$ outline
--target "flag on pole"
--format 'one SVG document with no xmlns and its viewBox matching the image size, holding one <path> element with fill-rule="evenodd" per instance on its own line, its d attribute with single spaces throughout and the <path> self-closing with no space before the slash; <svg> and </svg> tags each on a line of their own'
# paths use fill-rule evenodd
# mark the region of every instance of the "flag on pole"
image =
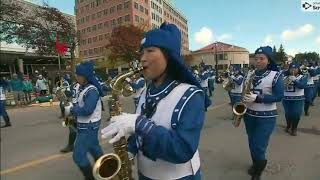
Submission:
<svg viewBox="0 0 320 180">
<path fill-rule="evenodd" d="M 65 55 L 66 51 L 67 53 L 68 47 L 67 43 L 61 41 L 59 36 L 57 33 L 56 38 L 56 46 L 55 44 L 56 48 L 56 52 L 61 55 Z"/>
</svg>

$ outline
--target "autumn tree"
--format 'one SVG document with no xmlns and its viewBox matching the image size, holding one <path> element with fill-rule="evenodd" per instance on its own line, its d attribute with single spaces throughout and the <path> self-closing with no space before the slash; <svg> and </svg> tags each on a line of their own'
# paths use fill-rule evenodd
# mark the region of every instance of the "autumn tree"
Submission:
<svg viewBox="0 0 320 180">
<path fill-rule="evenodd" d="M 9 24 L 5 28 L 3 40 L 9 43 L 15 42 L 27 48 L 35 49 L 33 50 L 40 55 L 57 55 L 56 48 L 56 44 L 57 36 L 67 45 L 71 60 L 70 64 L 72 69 L 74 69 L 75 49 L 78 43 L 79 36 L 76 32 L 74 23 L 72 17 L 62 13 L 58 9 L 51 7 L 47 4 L 44 3 L 43 6 L 26 10 L 20 14 L 17 20 L 14 14 L 9 12 L 5 15 L 6 19 L 6 24 Z M 5 4 L 6 8 L 13 9 L 24 9 L 18 5 L 20 4 L 10 3 L 3 3 L 0 5 Z M 6 13 L 5 10 L 1 10 L 1 12 Z"/>
<path fill-rule="evenodd" d="M 109 52 L 109 56 L 108 57 L 111 62 L 111 63 L 114 66 L 118 60 L 122 61 L 126 63 L 130 63 L 132 61 L 140 59 L 140 54 L 139 50 L 141 42 L 142 39 L 145 31 L 149 29 L 144 26 L 136 26 L 131 24 L 129 25 L 124 25 L 116 27 L 113 30 L 110 37 L 109 42 L 106 46 L 106 48 Z"/>
</svg>

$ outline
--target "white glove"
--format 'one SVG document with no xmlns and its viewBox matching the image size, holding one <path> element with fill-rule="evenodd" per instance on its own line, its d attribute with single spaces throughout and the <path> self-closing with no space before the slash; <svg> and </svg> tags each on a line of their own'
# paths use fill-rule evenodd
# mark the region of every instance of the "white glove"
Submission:
<svg viewBox="0 0 320 180">
<path fill-rule="evenodd" d="M 298 78 L 294 76 L 293 76 L 289 76 L 289 79 L 292 81 L 294 81 Z"/>
<path fill-rule="evenodd" d="M 230 76 L 231 79 L 235 79 L 235 76 L 233 75 Z"/>
<path fill-rule="evenodd" d="M 250 94 L 246 94 L 243 99 L 245 103 L 251 103 L 255 101 L 257 97 L 257 94 L 251 93 Z"/>
<path fill-rule="evenodd" d="M 127 77 L 125 80 L 129 83 L 133 82 L 132 81 L 131 79 Z"/>
<path fill-rule="evenodd" d="M 71 109 L 73 106 L 71 102 L 69 106 L 65 106 L 64 109 L 65 107 L 65 116 L 69 116 L 70 114 Z"/>
<path fill-rule="evenodd" d="M 109 141 L 110 144 L 112 144 L 120 140 L 121 137 L 127 136 L 133 134 L 135 130 L 135 126 L 136 120 L 139 115 L 140 114 L 132 114 L 124 113 L 118 116 L 115 116 L 111 118 L 111 123 L 105 128 L 101 130 L 102 138 L 111 138 Z"/>
</svg>

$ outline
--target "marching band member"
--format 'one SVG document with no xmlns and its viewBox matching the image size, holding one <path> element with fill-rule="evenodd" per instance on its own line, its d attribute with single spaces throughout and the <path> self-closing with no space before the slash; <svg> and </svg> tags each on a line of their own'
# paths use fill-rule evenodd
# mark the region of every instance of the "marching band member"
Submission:
<svg viewBox="0 0 320 180">
<path fill-rule="evenodd" d="M 5 125 L 0 127 L 2 128 L 11 126 L 10 119 L 7 112 L 5 108 L 6 103 L 5 90 L 5 89 L 9 87 L 9 83 L 4 79 L 2 78 L 4 77 L 0 77 L 0 119 L 1 117 L 2 116 L 5 122 Z"/>
<path fill-rule="evenodd" d="M 231 105 L 232 107 L 235 103 L 240 102 L 242 93 L 243 85 L 244 78 L 242 73 L 241 70 L 240 66 L 238 66 L 234 65 L 233 68 L 234 75 L 233 73 L 230 77 L 233 82 L 234 85 L 230 92 L 231 101 Z"/>
<path fill-rule="evenodd" d="M 201 86 L 192 74 L 191 70 L 185 65 L 180 55 L 181 43 L 181 37 L 180 32 L 175 25 L 163 23 L 159 29 L 155 29 L 146 33 L 144 38 L 141 43 L 141 48 L 142 52 L 141 63 L 144 69 L 144 77 L 151 82 L 143 92 L 140 99 L 136 114 L 124 114 L 117 116 L 111 118 L 112 123 L 102 130 L 102 138 L 113 138 L 108 142 L 113 143 L 119 140 L 122 136 L 131 135 L 128 140 L 129 152 L 137 156 L 139 180 L 162 179 L 179 179 L 188 180 L 201 179 L 200 166 L 200 159 L 198 151 L 198 146 L 206 109 L 210 104 L 210 98 L 202 91 Z"/>
<path fill-rule="evenodd" d="M 200 72 L 199 76 L 201 80 L 201 86 L 205 93 L 208 94 L 208 80 L 209 76 L 208 72 L 205 67 L 205 65 L 201 66 L 200 67 Z"/>
<path fill-rule="evenodd" d="M 70 82 L 70 76 L 67 74 L 66 73 L 63 77 L 63 79 L 61 83 L 59 84 L 61 84 L 59 88 L 58 86 L 58 90 L 60 88 L 62 88 L 66 89 L 67 92 L 70 92 L 70 85 L 69 80 Z M 61 100 L 60 99 L 59 108 L 60 106 L 61 116 L 58 118 L 64 118 L 65 116 L 64 102 Z"/>
<path fill-rule="evenodd" d="M 312 77 L 314 84 L 314 88 L 313 88 L 314 90 L 312 99 L 312 103 L 311 104 L 313 105 L 314 100 L 316 97 L 318 93 L 317 91 L 318 91 L 319 75 L 318 69 L 315 62 L 312 62 L 311 65 L 310 69 L 312 69 L 313 70 L 315 75 Z"/>
<path fill-rule="evenodd" d="M 104 154 L 99 144 L 98 135 L 98 131 L 100 126 L 101 120 L 101 104 L 100 97 L 103 93 L 99 83 L 94 76 L 93 71 L 93 63 L 90 61 L 86 61 L 76 66 L 76 80 L 80 85 L 79 89 L 79 93 L 76 102 L 78 103 L 74 106 L 71 104 L 65 107 L 65 114 L 66 116 L 70 114 L 77 117 L 77 132 L 76 139 L 74 145 L 73 155 L 73 159 L 76 164 L 80 169 L 84 176 L 86 180 L 93 180 L 92 167 L 87 156 L 87 153 L 90 153 L 93 157 L 96 160 Z"/>
<path fill-rule="evenodd" d="M 309 108 L 312 103 L 312 101 L 314 90 L 314 84 L 313 77 L 317 75 L 316 74 L 315 70 L 314 70 L 309 67 L 311 65 L 306 59 L 301 67 L 300 67 L 303 73 L 307 78 L 307 85 L 305 89 L 304 88 L 305 99 L 304 110 L 305 116 L 309 116 Z"/>
<path fill-rule="evenodd" d="M 284 94 L 283 79 L 281 74 L 278 70 L 272 50 L 273 49 L 269 46 L 258 48 L 255 52 L 255 68 L 256 68 L 252 85 L 252 93 L 245 95 L 243 99 L 247 106 L 247 111 L 244 116 L 244 120 L 249 143 L 250 152 L 253 164 L 247 172 L 252 176 L 252 180 L 259 180 L 261 175 L 267 164 L 266 151 L 270 137 L 276 124 L 277 111 L 276 102 L 280 102 Z"/>
<path fill-rule="evenodd" d="M 297 127 L 303 110 L 304 98 L 305 100 L 304 93 L 304 88 L 306 87 L 307 83 L 307 78 L 301 73 L 299 64 L 295 63 L 291 63 L 288 71 L 285 75 L 285 80 L 287 80 L 287 84 L 285 84 L 283 104 L 285 112 L 285 116 L 287 125 L 285 131 L 293 136 L 297 136 Z"/>
<path fill-rule="evenodd" d="M 208 66 L 208 77 L 209 75 L 208 80 L 208 85 L 209 97 L 213 96 L 212 95 L 213 90 L 214 91 L 215 75 L 215 72 L 213 68 L 211 67 L 213 66 Z"/>
<path fill-rule="evenodd" d="M 75 139 L 76 139 L 76 122 L 74 122 L 67 128 L 69 129 L 68 144 L 64 148 L 60 150 L 60 152 L 65 153 L 67 153 L 73 151 Z M 77 102 L 77 100 L 79 93 L 80 84 L 77 82 L 73 84 L 70 90 L 71 91 L 65 91 L 66 96 L 68 97 L 72 96 L 72 102 L 73 106 L 76 106 Z M 76 120 L 76 117 L 73 118 Z"/>
</svg>

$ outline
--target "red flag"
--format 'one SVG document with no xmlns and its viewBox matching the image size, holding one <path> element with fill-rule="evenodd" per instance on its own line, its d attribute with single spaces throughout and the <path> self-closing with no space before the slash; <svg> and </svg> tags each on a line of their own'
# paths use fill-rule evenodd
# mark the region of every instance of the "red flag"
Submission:
<svg viewBox="0 0 320 180">
<path fill-rule="evenodd" d="M 65 55 L 65 54 L 67 51 L 68 47 L 66 43 L 61 43 L 59 37 L 59 36 L 57 33 L 56 40 L 56 52 L 61 55 Z"/>
</svg>

